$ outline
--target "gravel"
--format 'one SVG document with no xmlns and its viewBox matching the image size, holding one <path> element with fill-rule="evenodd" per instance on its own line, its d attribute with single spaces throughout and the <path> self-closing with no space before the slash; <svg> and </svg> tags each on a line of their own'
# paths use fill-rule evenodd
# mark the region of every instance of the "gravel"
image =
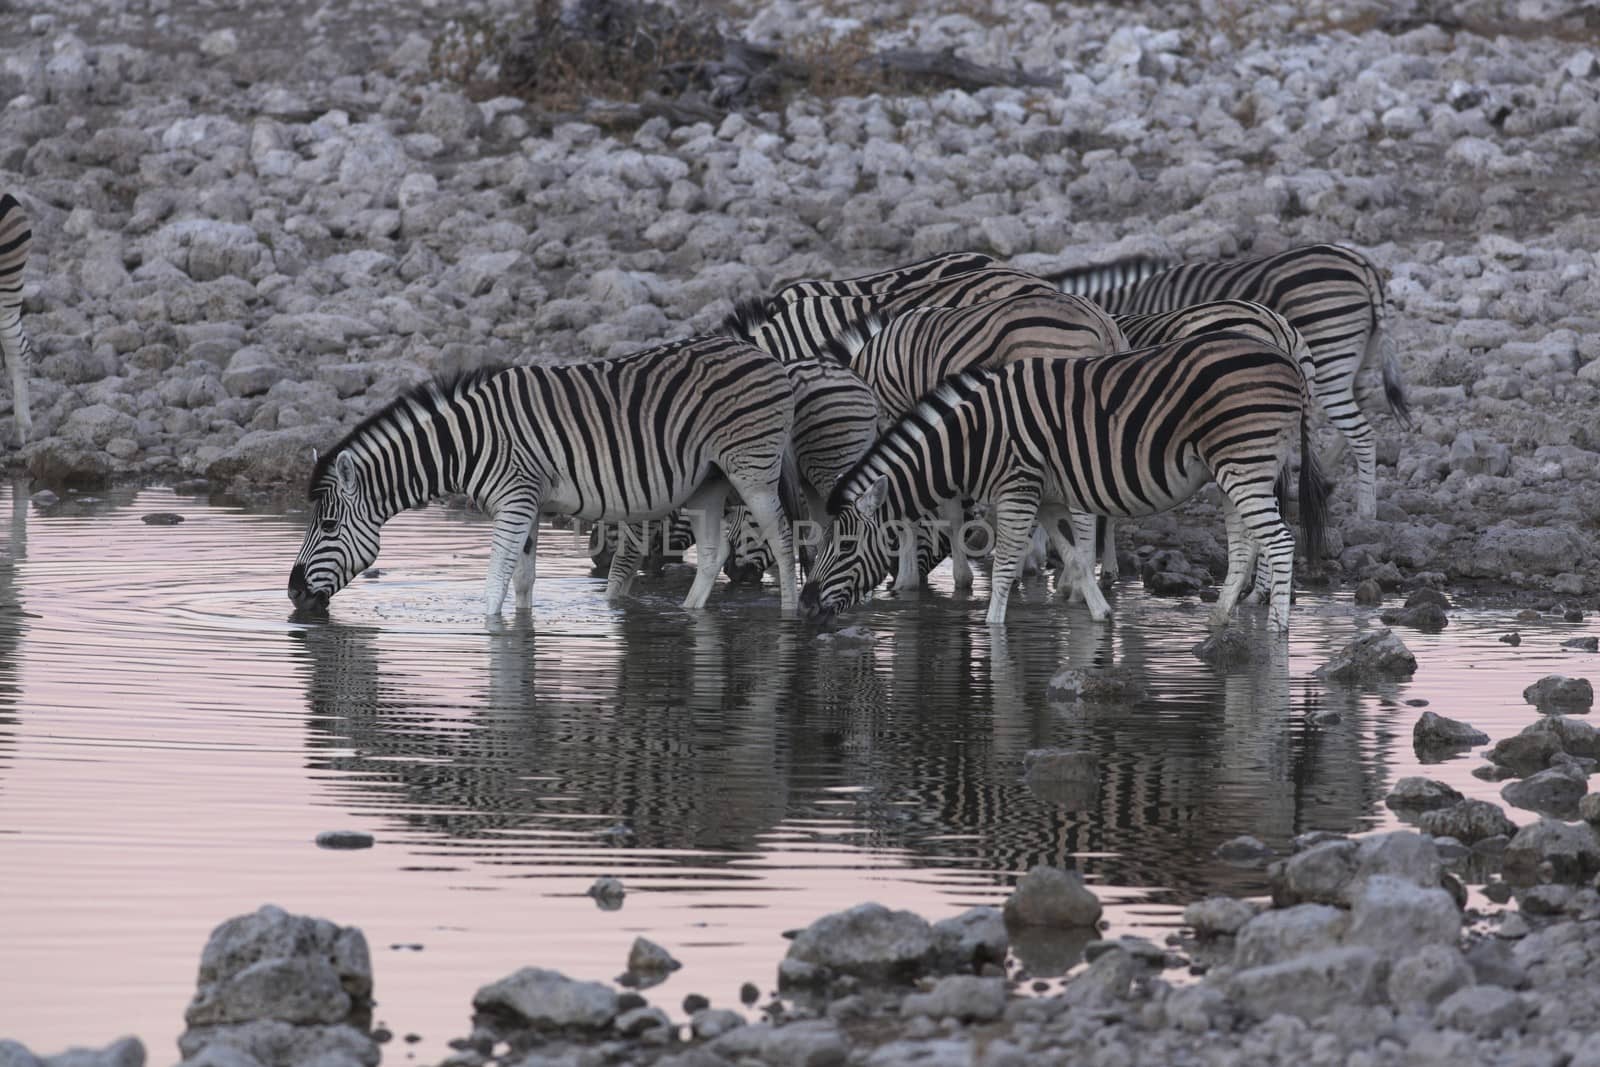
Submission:
<svg viewBox="0 0 1600 1067">
<path fill-rule="evenodd" d="M 1136 252 L 1215 258 L 1332 239 L 1364 249 L 1387 273 L 1393 343 L 1413 404 L 1415 430 L 1402 434 L 1380 414 L 1379 519 L 1357 519 L 1348 491 L 1334 492 L 1326 575 L 1372 602 L 1425 574 L 1522 588 L 1559 619 L 1590 610 L 1600 507 L 1600 197 L 1582 181 L 1533 197 L 1555 175 L 1582 173 L 1600 143 L 1600 62 L 1568 25 L 1587 11 L 1565 0 L 1448 0 L 1417 20 L 1376 4 L 1055 6 L 1012 1 L 908 21 L 888 2 L 849 12 L 784 0 L 732 4 L 751 38 L 787 42 L 858 26 L 879 45 L 953 49 L 970 61 L 1048 71 L 1058 85 L 792 99 L 715 122 L 616 128 L 549 119 L 521 101 L 479 101 L 428 72 L 432 9 L 380 3 L 294 9 L 252 21 L 224 4 L 21 0 L 0 13 L 0 160 L 36 223 L 23 307 L 36 350 L 33 442 L 3 458 L 33 475 L 42 508 L 67 484 L 206 478 L 215 491 L 298 494 L 320 448 L 420 379 L 482 364 L 613 355 L 713 327 L 734 303 L 794 278 L 855 273 L 949 249 L 975 247 L 1040 272 Z M 1007 1001 L 980 1033 L 900 1009 L 912 987 L 858 1001 L 875 1031 L 820 1017 L 732 1026 L 701 1047 L 724 1061 L 842 1063 L 857 1045 L 878 1065 L 987 1062 L 1600 1062 L 1592 972 L 1600 940 L 1594 919 L 1515 913 L 1488 949 L 1474 931 L 1451 935 L 1425 849 L 1332 842 L 1282 860 L 1283 913 L 1318 907 L 1324 936 L 1246 967 L 1227 959 L 1187 987 L 1161 978 L 1134 952 L 1110 949 L 1054 995 Z M 364 1017 L 373 978 L 359 930 L 268 909 L 233 921 L 206 952 L 183 1054 L 217 1063 L 377 1062 Z M 1416 816 L 1426 833 L 1454 837 L 1490 866 L 1503 840 L 1506 880 L 1585 890 L 1600 864 L 1593 825 L 1544 819 L 1519 831 L 1498 805 L 1469 799 Z M 660 1055 L 656 1024 L 619 1038 L 615 990 L 529 966 L 478 992 L 484 1024 L 549 1030 L 574 1043 L 619 1041 L 638 1063 Z M 921 917 L 898 911 L 859 967 L 790 960 L 867 980 L 923 974 L 943 957 L 981 983 L 1001 942 L 987 917 L 943 938 Z M 1495 751 L 1526 789 L 1573 758 L 1600 758 L 1593 727 L 1551 714 Z M 1186 560 L 1220 560 L 1217 505 L 1200 500 L 1139 524 L 1139 540 Z M 1327 679 L 1382 688 L 1416 669 L 1398 636 L 1379 630 L 1326 667 Z M 1144 679 L 1082 672 L 1051 690 L 1065 701 L 1137 702 Z M 1209 902 L 1192 923 L 1222 946 L 1268 916 Z M 1100 903 L 1062 871 L 1067 886 L 1039 913 L 1093 929 Z M 1425 711 L 1413 736 L 1418 748 L 1487 743 Z M 1424 943 L 1389 946 L 1377 932 L 1414 921 Z M 9 386 L 0 392 L 0 440 L 14 439 Z M 0 1042 L 0 1057 L 26 1064 L 34 1054 Z M 1448 610 L 1425 599 L 1400 612 Z"/>
</svg>

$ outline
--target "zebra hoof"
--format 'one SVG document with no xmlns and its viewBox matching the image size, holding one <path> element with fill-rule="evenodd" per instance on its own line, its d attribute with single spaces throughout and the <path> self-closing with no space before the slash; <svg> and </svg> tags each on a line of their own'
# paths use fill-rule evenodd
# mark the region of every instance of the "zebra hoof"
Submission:
<svg viewBox="0 0 1600 1067">
<path fill-rule="evenodd" d="M 738 564 L 730 563 L 724 567 L 724 572 L 732 584 L 752 586 L 761 584 L 764 572 L 759 565 L 751 563 Z"/>
</svg>

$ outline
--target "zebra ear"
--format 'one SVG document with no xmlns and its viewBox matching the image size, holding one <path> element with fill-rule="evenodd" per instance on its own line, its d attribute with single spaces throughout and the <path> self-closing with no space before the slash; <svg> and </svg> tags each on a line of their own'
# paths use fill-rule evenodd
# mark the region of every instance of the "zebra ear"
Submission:
<svg viewBox="0 0 1600 1067">
<path fill-rule="evenodd" d="M 358 471 L 351 455 L 348 451 L 344 451 L 339 454 L 334 463 L 334 471 L 337 485 L 342 494 L 354 496 L 358 490 L 359 482 Z"/>
<path fill-rule="evenodd" d="M 874 515 L 887 499 L 888 480 L 886 475 L 881 477 L 864 491 L 857 499 L 855 506 L 860 513 L 867 516 Z"/>
</svg>

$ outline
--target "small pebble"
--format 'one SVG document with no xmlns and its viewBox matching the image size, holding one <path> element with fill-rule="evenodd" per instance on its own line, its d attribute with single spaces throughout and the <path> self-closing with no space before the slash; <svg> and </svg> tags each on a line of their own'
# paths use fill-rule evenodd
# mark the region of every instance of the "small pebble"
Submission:
<svg viewBox="0 0 1600 1067">
<path fill-rule="evenodd" d="M 315 840 L 317 846 L 324 849 L 347 850 L 371 848 L 374 844 L 374 838 L 372 834 L 361 831 L 341 830 L 319 832 Z"/>
<path fill-rule="evenodd" d="M 141 521 L 147 525 L 162 526 L 171 526 L 180 524 L 185 521 L 185 517 L 179 514 L 170 512 L 152 512 L 142 516 Z"/>
<path fill-rule="evenodd" d="M 1512 888 L 1509 884 L 1502 881 L 1494 881 L 1486 884 L 1483 888 L 1483 892 L 1486 898 L 1497 904 L 1504 904 L 1512 898 Z"/>
<path fill-rule="evenodd" d="M 686 1015 L 692 1015 L 696 1012 L 710 1007 L 710 1002 L 708 998 L 698 993 L 688 993 L 681 1004 Z"/>
<path fill-rule="evenodd" d="M 753 1005 L 760 997 L 760 992 L 758 987 L 754 983 L 746 982 L 741 986 L 740 993 L 740 1001 L 746 1005 Z"/>
<path fill-rule="evenodd" d="M 1416 707 L 1424 707 L 1429 706 L 1430 700 L 1419 698 L 1412 698 L 1404 701 L 1405 705 Z"/>
<path fill-rule="evenodd" d="M 386 1027 L 380 1025 L 374 1029 L 371 1033 L 372 1040 L 376 1043 L 381 1044 L 387 1043 L 393 1039 L 393 1032 Z"/>
<path fill-rule="evenodd" d="M 1593 652 L 1600 651 L 1600 637 L 1589 636 L 1567 639 L 1562 642 L 1561 647 L 1576 650 Z"/>
<path fill-rule="evenodd" d="M 1500 636 L 1498 640 L 1502 643 L 1515 647 L 1521 645 L 1521 637 L 1519 632 L 1512 631 Z"/>
<path fill-rule="evenodd" d="M 1579 622 L 1584 620 L 1584 613 L 1578 609 L 1570 609 L 1564 612 L 1563 617 L 1564 621 L 1573 622 Z"/>
</svg>

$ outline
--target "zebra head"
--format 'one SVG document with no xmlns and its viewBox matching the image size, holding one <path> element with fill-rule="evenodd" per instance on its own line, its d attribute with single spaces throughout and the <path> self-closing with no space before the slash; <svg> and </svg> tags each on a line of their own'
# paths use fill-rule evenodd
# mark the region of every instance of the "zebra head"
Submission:
<svg viewBox="0 0 1600 1067">
<path fill-rule="evenodd" d="M 313 506 L 307 533 L 288 580 L 288 595 L 297 610 L 323 610 L 332 596 L 377 559 L 382 518 L 373 505 L 373 496 L 351 450 L 345 448 L 319 462 L 313 474 L 310 495 Z"/>
<path fill-rule="evenodd" d="M 854 501 L 845 503 L 835 514 L 832 534 L 823 546 L 800 597 L 800 607 L 810 619 L 824 619 L 857 604 L 890 573 L 893 560 L 892 524 L 881 522 L 878 513 L 887 496 L 888 480 L 886 476 L 878 479 Z"/>
</svg>

